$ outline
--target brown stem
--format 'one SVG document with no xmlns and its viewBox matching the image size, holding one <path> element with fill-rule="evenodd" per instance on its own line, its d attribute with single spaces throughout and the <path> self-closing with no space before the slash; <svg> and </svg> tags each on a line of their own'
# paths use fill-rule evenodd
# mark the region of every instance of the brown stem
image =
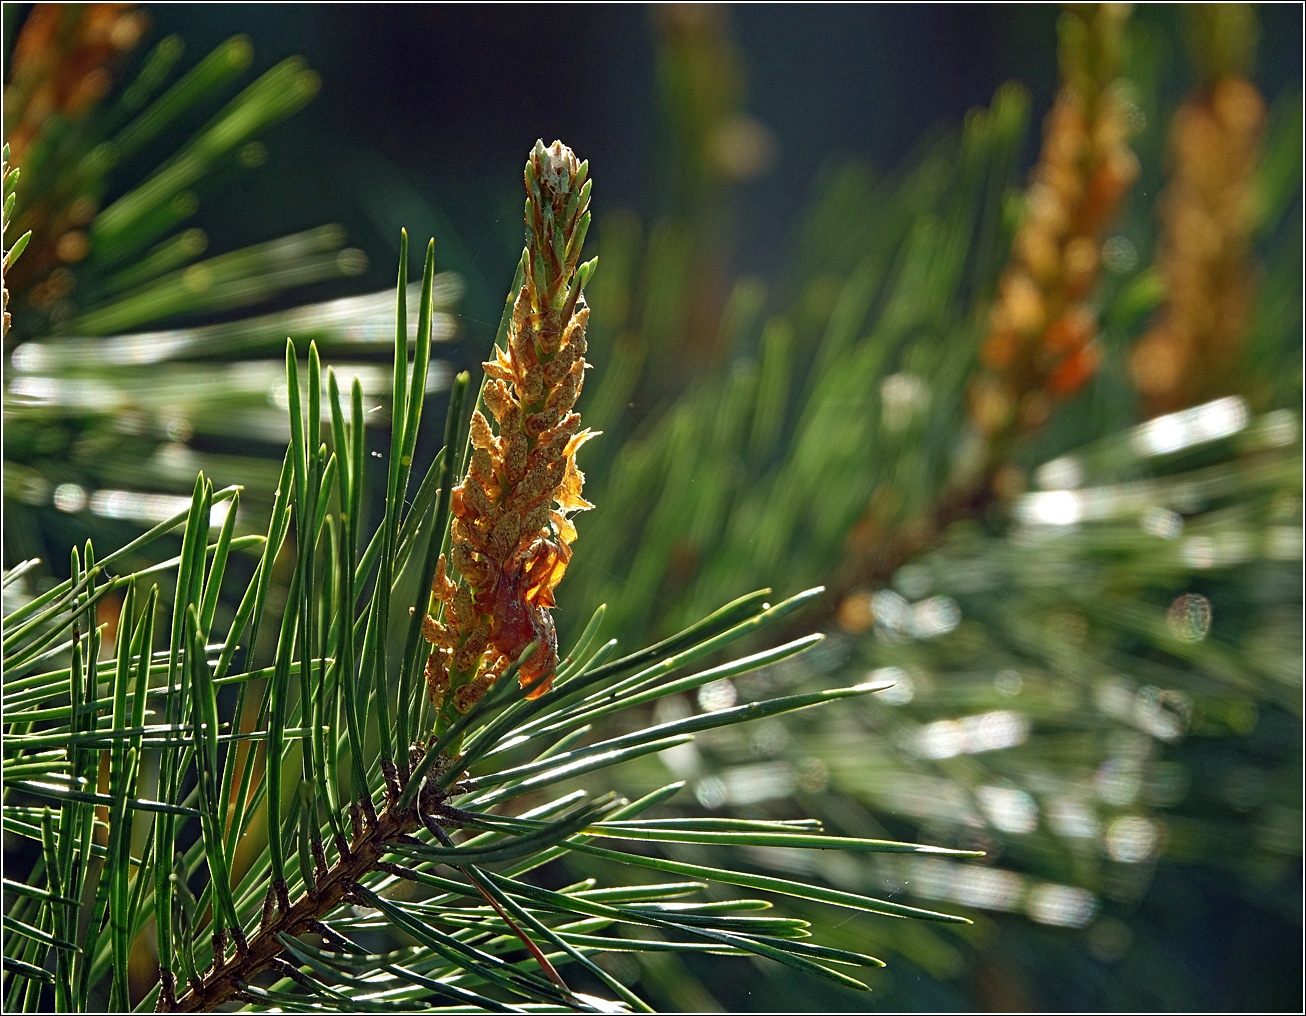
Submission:
<svg viewBox="0 0 1306 1016">
<path fill-rule="evenodd" d="M 800 613 L 785 632 L 809 632 L 813 623 L 824 624 L 833 620 L 840 604 L 847 596 L 857 590 L 883 585 L 904 565 L 923 552 L 937 545 L 947 528 L 962 518 L 982 516 L 994 499 L 992 479 L 996 469 L 989 467 L 976 482 L 957 487 L 942 496 L 932 512 L 917 522 L 905 524 L 891 535 L 866 551 L 849 555 L 828 582 L 826 590 L 811 608 Z"/>
<path fill-rule="evenodd" d="M 246 947 L 221 964 L 217 962 L 200 983 L 169 1004 L 168 992 L 162 993 L 158 1012 L 207 1012 L 238 996 L 242 985 L 250 982 L 259 972 L 276 965 L 284 948 L 278 935 L 296 936 L 315 931 L 321 921 L 346 900 L 349 886 L 379 868 L 381 858 L 387 851 L 387 844 L 418 828 L 419 820 L 415 807 L 396 814 L 390 804 L 371 822 L 359 825 L 349 849 L 327 870 L 315 887 L 309 887 L 291 906 L 287 900 L 265 909 L 265 919 Z"/>
</svg>

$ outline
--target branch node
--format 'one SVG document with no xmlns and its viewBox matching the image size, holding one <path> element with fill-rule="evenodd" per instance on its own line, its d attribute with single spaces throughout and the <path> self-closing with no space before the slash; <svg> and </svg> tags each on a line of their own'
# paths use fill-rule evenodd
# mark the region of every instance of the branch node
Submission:
<svg viewBox="0 0 1306 1016">
<path fill-rule="evenodd" d="M 275 895 L 271 886 L 265 891 L 259 930 L 262 931 L 272 924 L 275 916 Z"/>
<path fill-rule="evenodd" d="M 393 807 L 401 795 L 402 791 L 398 779 L 398 775 L 394 760 L 382 756 L 380 762 L 385 782 L 385 787 L 388 807 Z"/>
<path fill-rule="evenodd" d="M 272 889 L 275 894 L 278 911 L 283 915 L 290 910 L 291 906 L 289 898 L 287 884 L 284 879 L 279 878 L 274 880 L 272 884 Z"/>
<path fill-rule="evenodd" d="M 370 794 L 364 793 L 360 797 L 358 802 L 362 809 L 365 827 L 375 827 L 378 820 L 377 814 L 372 800 Z"/>
<path fill-rule="evenodd" d="M 397 877 L 413 881 L 419 880 L 420 876 L 415 870 L 395 863 L 383 861 L 378 861 L 376 865 L 377 869 Z"/>
<path fill-rule="evenodd" d="M 324 922 L 318 920 L 314 920 L 309 923 L 309 929 L 320 936 L 328 943 L 340 951 L 351 952 L 351 944 L 347 939 Z"/>
<path fill-rule="evenodd" d="M 310 844 L 314 862 L 314 880 L 316 889 L 321 887 L 327 875 L 329 868 L 327 861 L 323 841 L 316 833 L 311 837 Z"/>
<path fill-rule="evenodd" d="M 308 977 L 293 964 L 281 957 L 275 957 L 272 961 L 272 966 L 283 975 L 290 978 L 302 987 L 312 991 L 316 990 Z"/>
<path fill-rule="evenodd" d="M 175 1008 L 176 1004 L 175 986 L 176 982 L 175 974 L 169 970 L 161 970 L 159 975 L 160 979 L 160 993 L 156 1008 L 157 1012 L 169 1011 Z"/>
<path fill-rule="evenodd" d="M 476 816 L 471 813 L 449 805 L 441 803 L 435 806 L 432 810 L 433 814 L 440 820 L 442 825 L 460 828 L 475 821 Z"/>
<path fill-rule="evenodd" d="M 210 976 L 214 975 L 225 961 L 228 935 L 227 930 L 220 928 L 212 934 L 212 945 L 213 955 Z"/>
</svg>

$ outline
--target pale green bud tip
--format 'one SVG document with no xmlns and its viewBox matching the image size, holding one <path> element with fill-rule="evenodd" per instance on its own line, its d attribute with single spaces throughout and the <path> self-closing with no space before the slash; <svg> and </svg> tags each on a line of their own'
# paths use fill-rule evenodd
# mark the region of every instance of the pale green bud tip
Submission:
<svg viewBox="0 0 1306 1016">
<path fill-rule="evenodd" d="M 581 177 L 581 164 L 571 149 L 557 139 L 546 150 L 541 139 L 532 151 L 529 165 L 528 174 L 533 175 L 543 190 L 556 194 L 567 194 Z"/>
</svg>

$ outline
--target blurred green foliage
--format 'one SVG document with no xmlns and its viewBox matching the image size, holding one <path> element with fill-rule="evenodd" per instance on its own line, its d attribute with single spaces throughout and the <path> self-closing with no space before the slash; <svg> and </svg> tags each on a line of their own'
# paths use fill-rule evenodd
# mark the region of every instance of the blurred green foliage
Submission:
<svg viewBox="0 0 1306 1016">
<path fill-rule="evenodd" d="M 833 715 L 708 739 L 663 755 L 664 767 L 692 782 L 703 814 L 811 816 L 853 835 L 905 835 L 987 851 L 984 862 L 802 863 L 835 886 L 889 888 L 909 899 L 961 902 L 989 915 L 963 934 L 841 923 L 844 941 L 898 956 L 939 986 L 889 972 L 888 1008 L 1208 1007 L 1213 997 L 1288 1006 L 1301 986 L 1291 941 L 1301 928 L 1301 91 L 1274 96 L 1253 213 L 1260 287 L 1229 398 L 1144 423 L 1127 356 L 1166 294 L 1152 261 L 1173 96 L 1193 74 L 1165 23 L 1140 10 L 1128 28 L 1124 75 L 1142 176 L 1106 240 L 1095 300 L 1104 359 L 1092 383 L 1009 449 L 994 492 L 951 504 L 952 483 L 983 446 L 969 419 L 967 395 L 995 286 L 1023 202 L 1016 170 L 1031 124 L 1022 89 L 1007 85 L 959 131 L 929 140 L 893 174 L 856 162 L 829 165 L 811 200 L 784 280 L 739 279 L 709 317 L 693 313 L 715 281 L 686 217 L 601 216 L 591 359 L 615 365 L 586 395 L 585 410 L 610 432 L 586 452 L 597 511 L 585 518 L 563 603 L 607 604 L 612 635 L 654 637 L 673 630 L 729 589 L 768 581 L 782 592 L 821 581 L 835 588 L 817 622 L 831 635 L 816 653 L 661 707 L 654 720 L 845 676 L 896 680 L 896 688 Z M 1256 973 L 1190 977 L 1190 954 L 1212 946 L 1157 911 L 1213 906 L 1229 897 L 1279 930 L 1249 934 Z M 740 96 L 724 50 L 721 92 L 697 99 L 672 32 L 658 65 L 665 119 L 697 124 Z M 696 964 L 706 995 L 667 988 L 666 1003 L 762 1010 L 796 987 L 782 978 L 740 988 Z M 658 408 L 631 419 L 621 409 L 650 386 Z M 684 370 L 701 348 L 717 350 L 719 366 L 697 374 Z M 758 870 L 783 870 L 787 860 L 756 851 Z M 807 1008 L 851 1004 L 805 994 Z M 682 158 L 700 165 L 703 143 Z"/>
<path fill-rule="evenodd" d="M 269 508 L 280 468 L 273 457 L 287 438 L 282 348 L 286 335 L 317 344 L 347 378 L 362 380 L 371 423 L 386 423 L 389 367 L 383 363 L 391 337 L 392 293 L 383 292 L 242 317 L 240 313 L 316 284 L 359 275 L 368 261 L 336 225 L 325 225 L 204 258 L 210 238 L 190 222 L 204 201 L 217 202 L 239 217 L 242 190 L 268 159 L 262 136 L 314 98 L 321 81 L 299 56 L 284 59 L 241 88 L 255 55 L 250 38 L 236 34 L 196 62 L 188 59 L 185 41 L 175 34 L 148 43 L 149 12 L 129 4 L 50 4 L 27 10 L 5 5 L 5 35 L 12 43 L 5 92 L 5 132 L 23 179 L 10 212 L 15 231 L 31 230 L 36 242 L 6 279 L 13 322 L 6 334 L 4 488 L 7 566 L 32 557 L 63 562 L 66 547 L 88 534 L 121 537 L 170 515 L 187 503 L 197 469 L 223 483 L 241 483 L 260 510 Z M 458 278 L 444 273 L 435 286 L 437 342 L 453 337 L 455 324 L 446 313 L 462 292 Z M 450 369 L 435 359 L 428 382 L 433 391 L 448 385 Z"/>
</svg>

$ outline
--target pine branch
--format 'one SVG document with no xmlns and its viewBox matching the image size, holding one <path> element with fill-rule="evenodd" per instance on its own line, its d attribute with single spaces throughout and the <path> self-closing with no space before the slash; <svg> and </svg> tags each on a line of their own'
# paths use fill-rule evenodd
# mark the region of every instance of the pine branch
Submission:
<svg viewBox="0 0 1306 1016">
<path fill-rule="evenodd" d="M 998 500 L 994 490 L 994 479 L 998 474 L 998 469 L 989 469 L 974 483 L 956 487 L 942 496 L 933 509 L 865 548 L 850 547 L 821 594 L 800 621 L 792 621 L 781 633 L 783 637 L 795 637 L 816 627 L 821 628 L 837 620 L 846 630 L 859 631 L 869 627 L 870 615 L 859 594 L 887 583 L 899 569 L 923 553 L 938 546 L 948 528 L 960 520 L 983 518 Z"/>
<path fill-rule="evenodd" d="M 386 870 L 382 858 L 393 843 L 403 841 L 424 824 L 416 803 L 400 809 L 398 792 L 406 786 L 396 781 L 393 787 L 387 786 L 387 803 L 382 811 L 368 818 L 368 808 L 355 804 L 354 838 L 346 844 L 342 838 L 335 843 L 340 856 L 330 868 L 319 869 L 315 883 L 291 904 L 284 881 L 269 886 L 258 931 L 246 943 L 240 929 L 230 929 L 235 942 L 235 954 L 226 959 L 218 947 L 213 963 L 198 985 L 191 985 L 184 994 L 176 999 L 165 982 L 156 1012 L 209 1012 L 236 997 L 259 973 L 282 962 L 285 949 L 280 936 L 295 937 L 313 931 L 343 903 L 359 902 L 353 895 L 353 887 L 369 874 Z M 446 775 L 437 769 L 435 777 Z M 448 795 L 434 802 L 439 805 Z"/>
</svg>

